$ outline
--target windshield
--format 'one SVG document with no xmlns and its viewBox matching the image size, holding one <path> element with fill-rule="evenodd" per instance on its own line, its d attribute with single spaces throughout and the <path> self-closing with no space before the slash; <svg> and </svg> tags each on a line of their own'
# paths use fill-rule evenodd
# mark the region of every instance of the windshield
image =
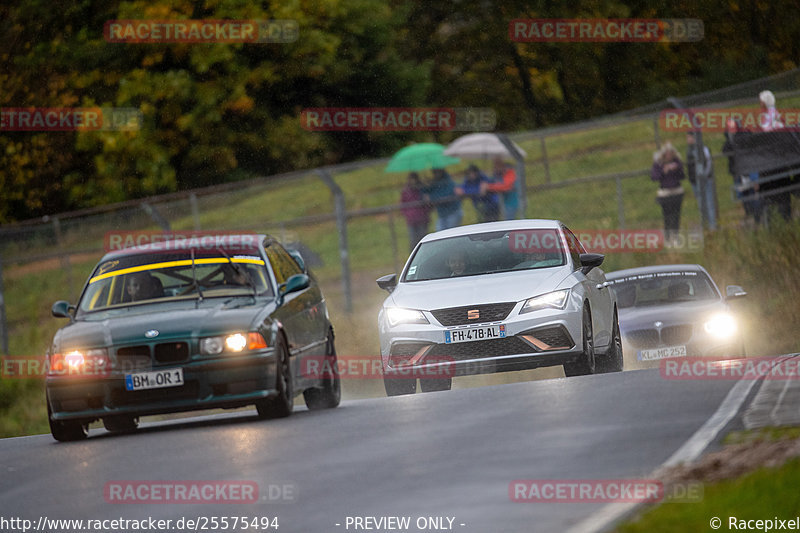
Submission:
<svg viewBox="0 0 800 533">
<path fill-rule="evenodd" d="M 158 254 L 151 253 L 129 256 L 103 262 L 96 268 L 78 305 L 80 312 L 90 312 L 116 307 L 175 300 L 186 298 L 190 299 L 242 295 L 269 295 L 271 291 L 264 260 L 256 255 L 230 255 L 230 260 L 220 253 L 196 253 L 193 261 L 190 250 L 178 253 Z"/>
<path fill-rule="evenodd" d="M 692 271 L 675 271 L 673 272 L 663 272 L 634 275 L 609 280 L 610 286 L 616 295 L 619 308 L 640 307 L 678 302 L 709 300 L 719 299 L 719 294 L 706 274 L 702 272 Z"/>
<path fill-rule="evenodd" d="M 420 245 L 409 264 L 403 280 L 409 282 L 517 271 L 557 267 L 565 264 L 565 255 L 562 241 L 556 229 L 537 229 L 489 232 L 449 238 L 426 242 Z"/>
</svg>

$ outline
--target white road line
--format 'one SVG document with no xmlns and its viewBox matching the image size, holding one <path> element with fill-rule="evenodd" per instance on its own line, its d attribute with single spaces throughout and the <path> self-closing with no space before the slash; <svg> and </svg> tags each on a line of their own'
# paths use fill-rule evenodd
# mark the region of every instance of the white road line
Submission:
<svg viewBox="0 0 800 533">
<path fill-rule="evenodd" d="M 662 464 L 660 468 L 672 466 L 691 461 L 698 457 L 732 418 L 736 415 L 753 386 L 759 380 L 740 380 L 731 389 L 715 413 L 666 461 Z M 613 503 L 605 506 L 594 514 L 570 528 L 566 533 L 594 533 L 602 531 L 633 510 L 642 503 L 630 502 L 632 503 Z"/>
<path fill-rule="evenodd" d="M 776 414 L 781 407 L 789 386 L 792 382 L 792 380 L 787 379 L 781 392 L 779 395 L 774 407 L 769 414 L 769 418 L 773 426 L 774 425 L 779 425 L 780 423 L 777 418 Z"/>
</svg>

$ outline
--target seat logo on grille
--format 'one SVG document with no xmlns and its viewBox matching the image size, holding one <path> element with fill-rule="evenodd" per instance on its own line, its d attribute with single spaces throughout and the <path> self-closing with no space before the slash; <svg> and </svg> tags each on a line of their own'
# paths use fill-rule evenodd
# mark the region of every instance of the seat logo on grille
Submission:
<svg viewBox="0 0 800 533">
<path fill-rule="evenodd" d="M 146 333 L 144 334 L 146 338 L 153 338 L 158 336 L 159 335 L 159 331 L 154 329 L 144 332 Z"/>
<path fill-rule="evenodd" d="M 467 310 L 467 317 L 469 320 L 473 320 L 481 318 L 480 317 L 480 313 L 479 309 L 475 309 L 471 310 Z"/>
</svg>

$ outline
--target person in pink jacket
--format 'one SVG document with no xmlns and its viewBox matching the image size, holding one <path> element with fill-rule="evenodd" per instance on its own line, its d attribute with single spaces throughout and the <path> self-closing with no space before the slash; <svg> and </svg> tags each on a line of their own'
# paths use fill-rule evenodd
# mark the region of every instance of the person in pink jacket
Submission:
<svg viewBox="0 0 800 533">
<path fill-rule="evenodd" d="M 418 242 L 427 234 L 430 220 L 430 206 L 426 205 L 411 205 L 402 207 L 401 211 L 406 220 L 410 246 L 410 250 L 413 250 Z M 419 175 L 415 172 L 411 172 L 408 177 L 407 183 L 401 193 L 401 202 L 404 204 L 425 200 L 421 189 L 422 185 Z"/>
</svg>

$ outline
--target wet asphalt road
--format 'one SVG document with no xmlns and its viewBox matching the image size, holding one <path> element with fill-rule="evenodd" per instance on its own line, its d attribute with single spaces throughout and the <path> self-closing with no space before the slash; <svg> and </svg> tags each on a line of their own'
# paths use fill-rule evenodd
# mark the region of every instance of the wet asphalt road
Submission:
<svg viewBox="0 0 800 533">
<path fill-rule="evenodd" d="M 310 412 L 297 405 L 291 418 L 261 422 L 251 410 L 145 425 L 134 435 L 112 435 L 102 430 L 93 430 L 88 441 L 60 444 L 47 435 L 0 440 L 0 517 L 28 518 L 38 524 L 39 517 L 82 519 L 141 519 L 152 517 L 176 521 L 182 517 L 278 517 L 279 533 L 364 531 L 561 532 L 603 507 L 601 503 L 516 503 L 509 500 L 509 484 L 516 479 L 570 480 L 644 478 L 677 450 L 718 408 L 734 381 L 671 381 L 662 379 L 657 369 L 565 379 L 554 379 L 391 398 L 345 401 L 335 410 Z M 103 489 L 130 480 L 152 481 L 225 480 L 253 482 L 258 485 L 260 502 L 247 504 L 108 503 Z M 409 529 L 365 529 L 377 523 L 364 521 L 362 528 L 348 527 L 347 517 L 389 517 L 410 517 Z M 441 524 L 419 522 L 418 517 L 443 517 Z M 221 522 L 215 529 L 209 520 L 205 531 L 224 531 Z"/>
</svg>

